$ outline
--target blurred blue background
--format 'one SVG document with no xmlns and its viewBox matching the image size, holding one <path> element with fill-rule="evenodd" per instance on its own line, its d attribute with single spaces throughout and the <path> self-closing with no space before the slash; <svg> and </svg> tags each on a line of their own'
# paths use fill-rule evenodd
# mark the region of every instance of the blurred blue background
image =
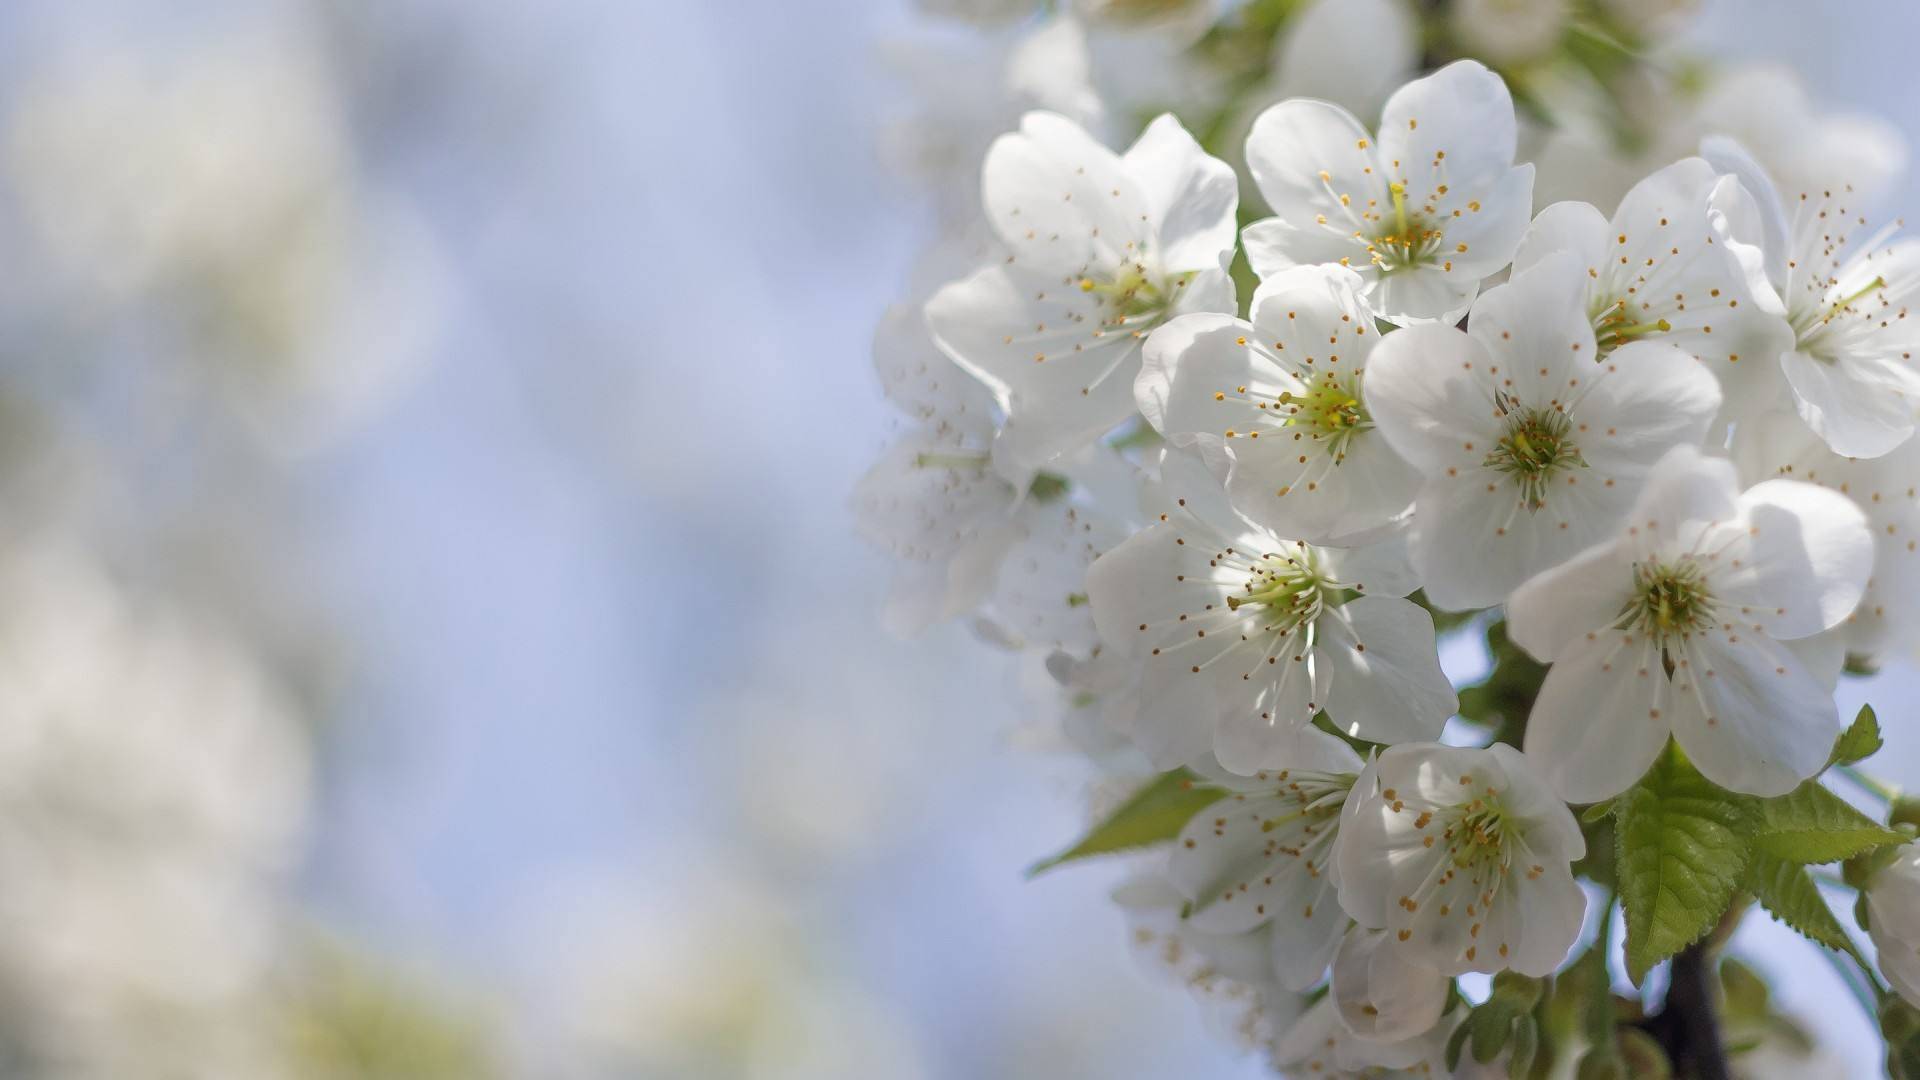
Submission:
<svg viewBox="0 0 1920 1080">
<path fill-rule="evenodd" d="M 167 293 L 100 334 L 78 334 L 69 272 L 14 260 L 4 353 L 25 398 L 63 403 L 84 378 L 87 406 L 57 408 L 62 428 L 105 446 L 129 480 L 77 515 L 121 566 L 227 597 L 245 634 L 325 641 L 288 649 L 319 684 L 313 804 L 294 883 L 301 921 L 377 955 L 478 1017 L 515 1074 L 937 1077 L 1261 1075 L 1214 1040 L 1183 993 L 1150 979 L 1128 956 L 1108 868 L 1078 868 L 1026 883 L 1020 870 L 1079 829 L 1087 779 L 1071 761 L 1022 747 L 1023 672 L 954 625 L 902 642 L 878 626 L 889 566 L 854 537 L 846 499 L 893 429 L 869 364 L 869 333 L 933 231 L 915 198 L 877 165 L 878 129 L 903 94 L 875 52 L 916 23 L 903 0 L 483 3 L 455 0 L 141 4 L 17 0 L 0 14 L 6 112 L 54 108 L 51 133 L 13 139 L 13 157 L 127 171 L 134 204 L 148 199 L 137 155 L 116 140 L 72 143 L 78 120 L 57 110 L 131 52 L 198 66 L 235 41 L 310 65 L 328 99 L 330 186 L 351 189 L 370 241 L 344 257 L 340 302 L 312 318 L 349 328 L 311 358 L 325 385 L 349 355 L 394 354 L 379 373 L 211 431 L 190 410 L 139 405 L 175 393 L 152 328 Z M 1884 114 L 1920 146 L 1920 89 L 1907 68 L 1920 12 L 1899 0 L 1859 0 L 1830 15 L 1793 0 L 1719 0 L 1690 34 L 1704 52 L 1783 60 L 1802 71 L 1819 98 Z M 1789 1003 L 1868 1076 L 1871 1032 L 1811 948 L 1760 916 L 1740 933 Z M 1843 713 L 1872 698 L 1889 734 L 1881 772 L 1920 786 L 1912 659 L 1843 688 Z M 61 246 L 34 232 L 46 198 L 16 202 L 0 227 L 29 254 Z M 269 80 L 225 92 L 262 94 L 266 131 L 291 122 Z M 164 544 L 117 530 L 126 518 L 172 522 Z M 316 177 L 304 143 L 258 145 Z M 76 374 L 62 358 L 82 351 L 121 363 Z M 1908 177 L 1896 203 L 1920 207 L 1920 185 Z M 236 213 L 213 191 L 193 212 Z"/>
</svg>

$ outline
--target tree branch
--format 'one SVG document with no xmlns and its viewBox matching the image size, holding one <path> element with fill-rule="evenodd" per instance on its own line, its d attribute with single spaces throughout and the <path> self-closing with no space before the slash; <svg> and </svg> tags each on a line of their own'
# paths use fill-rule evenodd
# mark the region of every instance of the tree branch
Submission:
<svg viewBox="0 0 1920 1080">
<path fill-rule="evenodd" d="M 1645 1023 L 1645 1029 L 1663 1046 L 1677 1074 L 1700 1080 L 1730 1080 L 1731 1075 L 1718 1016 L 1716 966 L 1710 951 L 1710 941 L 1699 942 L 1680 953 L 1672 961 L 1670 984 L 1664 1009 Z"/>
</svg>

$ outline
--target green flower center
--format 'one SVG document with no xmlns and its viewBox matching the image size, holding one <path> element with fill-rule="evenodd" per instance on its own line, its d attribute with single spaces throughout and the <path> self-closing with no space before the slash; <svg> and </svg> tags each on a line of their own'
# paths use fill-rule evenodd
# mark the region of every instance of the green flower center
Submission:
<svg viewBox="0 0 1920 1080">
<path fill-rule="evenodd" d="M 1660 642 L 1687 635 L 1712 625 L 1714 618 L 1714 599 L 1707 587 L 1704 571 L 1692 559 L 1684 559 L 1672 564 L 1635 564 L 1635 594 L 1622 614 L 1627 626 Z"/>
<path fill-rule="evenodd" d="M 1260 607 L 1269 620 L 1267 629 L 1288 632 L 1312 621 L 1328 606 L 1330 592 L 1335 591 L 1319 570 L 1311 550 L 1303 546 L 1295 555 L 1266 554 L 1254 565 L 1241 594 L 1228 596 L 1226 601 L 1230 610 L 1236 611 L 1251 605 Z"/>
<path fill-rule="evenodd" d="M 1374 235 L 1367 246 L 1375 266 L 1385 273 L 1432 264 L 1437 259 L 1445 235 L 1421 215 L 1408 211 L 1405 184 L 1396 183 L 1389 186 L 1393 204 L 1393 215 L 1382 231 Z"/>
<path fill-rule="evenodd" d="M 1180 273 L 1159 281 L 1148 274 L 1145 265 L 1136 262 L 1124 264 L 1110 278 L 1082 277 L 1078 284 L 1082 292 L 1096 295 L 1113 308 L 1114 314 L 1108 322 L 1119 324 L 1131 319 L 1162 315 L 1169 309 L 1178 293 L 1195 276 L 1195 272 Z"/>
<path fill-rule="evenodd" d="M 1373 425 L 1363 402 L 1360 387 L 1360 373 L 1354 372 L 1343 378 L 1329 373 L 1310 382 L 1302 392 L 1282 392 L 1277 401 L 1287 414 L 1282 425 L 1304 430 L 1315 438 L 1329 440 L 1338 455 L 1355 434 L 1370 429 Z"/>
<path fill-rule="evenodd" d="M 1462 868 L 1471 868 L 1491 862 L 1503 862 L 1506 858 L 1508 818 L 1501 803 L 1489 794 L 1456 807 L 1456 816 L 1444 834 L 1455 866 Z"/>
<path fill-rule="evenodd" d="M 1596 360 L 1622 345 L 1648 334 L 1671 332 L 1671 323 L 1664 318 L 1648 322 L 1635 322 L 1624 297 L 1601 305 L 1591 318 L 1597 345 Z"/>
<path fill-rule="evenodd" d="M 1544 507 L 1549 486 L 1562 472 L 1574 468 L 1583 468 L 1587 465 L 1570 437 L 1573 422 L 1560 410 L 1520 406 L 1502 393 L 1496 403 L 1505 419 L 1505 431 L 1483 464 L 1508 477 L 1520 490 L 1523 504 L 1531 512 Z"/>
</svg>

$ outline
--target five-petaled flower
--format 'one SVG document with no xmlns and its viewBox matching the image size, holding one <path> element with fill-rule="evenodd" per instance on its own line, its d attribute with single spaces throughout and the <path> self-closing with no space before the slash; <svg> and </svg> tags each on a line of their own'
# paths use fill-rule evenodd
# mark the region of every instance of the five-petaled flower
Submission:
<svg viewBox="0 0 1920 1080">
<path fill-rule="evenodd" d="M 1207 155 L 1171 115 L 1155 120 L 1124 155 L 1116 154 L 1061 116 L 1037 111 L 1024 117 L 1019 131 L 997 139 L 985 160 L 983 190 L 989 222 L 1008 253 L 1003 260 L 939 291 L 926 305 L 927 320 L 937 342 L 955 361 L 991 388 L 1008 414 L 998 450 L 1001 459 L 1035 468 L 1104 434 L 1133 413 L 1133 386 L 1144 340 L 1153 329 L 1182 312 L 1231 311 L 1236 303 L 1226 268 L 1234 248 L 1238 184 L 1230 167 Z"/>
<path fill-rule="evenodd" d="M 1254 122 L 1245 151 L 1255 185 L 1277 216 L 1247 226 L 1242 237 L 1251 267 L 1263 278 L 1293 266 L 1335 263 L 1359 271 L 1369 306 L 1396 324 L 1424 320 L 1456 321 L 1469 307 L 1483 279 L 1501 270 L 1512 258 L 1531 215 L 1533 166 L 1513 164 L 1517 134 L 1512 100 L 1502 79 L 1478 63 L 1462 60 L 1401 88 L 1385 104 L 1377 139 L 1348 111 L 1324 101 L 1297 98 L 1272 106 Z"/>
<path fill-rule="evenodd" d="M 1770 480 L 1741 492 L 1731 462 L 1705 457 L 1688 445 L 1668 453 L 1617 535 L 1523 585 L 1507 605 L 1511 637 L 1536 658 L 1552 663 L 1526 726 L 1525 750 L 1570 803 L 1592 803 L 1626 790 L 1650 767 L 1672 734 L 1703 776 L 1732 791 L 1767 796 L 1784 794 L 1823 768 L 1840 726 L 1829 683 L 1838 671 L 1812 672 L 1789 644 L 1838 626 L 1860 601 L 1873 562 L 1873 543 L 1861 511 L 1839 493 L 1792 480 Z"/>
<path fill-rule="evenodd" d="M 1392 333 L 1375 350 L 1367 368 L 1366 401 L 1382 436 L 1426 474 L 1415 503 L 1410 554 L 1432 602 L 1449 610 L 1496 605 L 1523 581 L 1600 540 L 1619 522 L 1652 465 L 1671 447 L 1701 441 L 1721 401 L 1714 378 L 1672 345 L 1634 340 L 1601 356 L 1584 301 L 1589 274 L 1570 254 L 1548 256 L 1478 298 L 1465 332 L 1437 324 L 1411 327 Z"/>
</svg>

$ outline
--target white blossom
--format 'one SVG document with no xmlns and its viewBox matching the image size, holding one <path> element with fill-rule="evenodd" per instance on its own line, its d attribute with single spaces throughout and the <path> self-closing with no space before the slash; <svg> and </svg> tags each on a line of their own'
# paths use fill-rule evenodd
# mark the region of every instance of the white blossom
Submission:
<svg viewBox="0 0 1920 1080">
<path fill-rule="evenodd" d="M 1396 91 L 1384 107 L 1377 140 L 1350 112 L 1327 102 L 1299 98 L 1272 106 L 1256 120 L 1246 146 L 1249 170 L 1275 217 L 1248 226 L 1241 237 L 1253 269 L 1264 278 L 1290 266 L 1340 263 L 1361 272 L 1368 305 L 1391 321 L 1456 320 L 1468 308 L 1482 280 L 1508 264 L 1531 215 L 1532 166 L 1514 166 L 1516 129 L 1511 98 L 1499 77 L 1473 61 L 1460 61 Z"/>
<path fill-rule="evenodd" d="M 1176 446 L 1191 446 L 1219 472 L 1237 511 L 1266 528 L 1292 531 L 1310 542 L 1340 544 L 1373 539 L 1408 510 L 1421 476 L 1375 430 L 1361 391 L 1368 357 L 1381 337 L 1358 295 L 1359 280 L 1352 271 L 1336 267 L 1295 267 L 1266 280 L 1253 297 L 1251 323 L 1223 315 L 1187 314 L 1152 333 L 1135 391 L 1142 414 Z"/>
<path fill-rule="evenodd" d="M 1759 795 L 1781 795 L 1821 770 L 1840 727 L 1835 703 L 1824 685 L 1785 644 L 1838 626 L 1859 602 L 1871 568 L 1874 547 L 1863 515 L 1846 497 L 1810 484 L 1773 479 L 1741 493 L 1732 464 L 1680 446 L 1662 460 L 1619 533 L 1522 586 L 1508 605 L 1511 638 L 1537 658 L 1552 663 L 1527 725 L 1527 753 L 1571 803 L 1595 802 L 1623 791 L 1647 771 L 1672 733 L 1700 773 L 1724 788 Z"/>
<path fill-rule="evenodd" d="M 1370 1080 L 1419 1080 L 1447 1075 L 1444 1065 L 1445 1032 L 1438 1029 L 1407 1040 L 1385 1042 L 1368 1039 L 1351 1031 L 1343 1020 L 1338 1002 L 1330 995 L 1312 1006 L 1274 1042 L 1270 1061 L 1282 1076 L 1344 1080 L 1349 1077 Z"/>
<path fill-rule="evenodd" d="M 1036 468 L 1095 439 L 1131 414 L 1142 341 L 1153 328 L 1186 311 L 1231 311 L 1234 293 L 1225 268 L 1233 250 L 1237 189 L 1231 169 L 1207 155 L 1171 115 L 1154 121 L 1124 156 L 1111 152 L 1074 124 L 1054 114 L 1028 113 L 1019 131 L 996 140 L 984 167 L 984 196 L 990 224 L 1010 252 L 1005 261 L 940 290 L 927 305 L 927 320 L 937 342 L 954 360 L 989 386 L 1008 414 L 998 449 L 1003 459 Z"/>
<path fill-rule="evenodd" d="M 1888 454 L 1872 459 L 1847 458 L 1833 453 L 1791 409 L 1780 409 L 1743 421 L 1736 431 L 1732 452 L 1743 483 L 1750 485 L 1778 477 L 1816 484 L 1847 496 L 1865 516 L 1875 544 L 1873 571 L 1860 604 L 1834 631 L 1847 651 L 1872 656 L 1904 654 L 1920 643 L 1920 497 L 1920 440 L 1910 439 Z"/>
<path fill-rule="evenodd" d="M 1792 345 L 1792 331 L 1773 307 L 1759 271 L 1760 251 L 1729 234 L 1727 207 L 1743 197 L 1736 177 L 1718 174 L 1705 160 L 1690 156 L 1652 174 L 1631 188 L 1610 220 L 1588 203 L 1562 202 L 1545 208 L 1534 221 L 1513 259 L 1516 273 L 1564 250 L 1586 271 L 1585 310 L 1591 319 L 1600 356 L 1631 341 L 1659 341 L 1677 346 L 1704 364 L 1721 383 L 1724 413 L 1742 415 L 1775 393 L 1774 358 Z"/>
<path fill-rule="evenodd" d="M 1800 415 L 1836 453 L 1854 457 L 1878 457 L 1912 437 L 1920 404 L 1920 369 L 1913 355 L 1920 346 L 1920 321 L 1908 320 L 1906 303 L 1920 288 L 1920 240 L 1889 242 L 1892 226 L 1861 236 L 1868 224 L 1851 189 L 1843 184 L 1803 191 L 1778 191 L 1760 165 L 1731 140 L 1708 139 L 1702 149 L 1718 167 L 1738 175 L 1752 196 L 1757 214 L 1750 230 L 1763 249 L 1765 274 L 1794 333 L 1794 342 L 1777 360 Z"/>
<path fill-rule="evenodd" d="M 1409 950 L 1397 946 L 1390 931 L 1353 926 L 1339 943 L 1328 988 L 1344 1025 L 1353 1034 L 1374 1043 L 1399 1043 L 1429 1033 L 1439 1022 L 1452 990 L 1451 978 L 1415 959 Z"/>
<path fill-rule="evenodd" d="M 1270 925 L 1274 977 L 1289 990 L 1306 990 L 1323 979 L 1347 920 L 1336 899 L 1333 858 L 1341 808 L 1363 762 L 1340 740 L 1315 730 L 1302 733 L 1286 767 L 1244 778 L 1227 775 L 1215 780 L 1232 792 L 1196 814 L 1176 839 L 1168 868 L 1168 880 L 1186 900 L 1187 922 L 1197 931 L 1220 934 L 1241 933 Z"/>
<path fill-rule="evenodd" d="M 1910 1003 L 1920 1008 L 1920 844 L 1910 843 L 1901 848 L 1894 861 L 1874 874 L 1865 892 L 1868 912 L 1868 931 L 1877 953 L 1880 970 L 1892 988 Z"/>
<path fill-rule="evenodd" d="M 1465 332 L 1441 325 L 1414 326 L 1390 334 L 1370 357 L 1365 400 L 1382 435 L 1426 476 L 1415 502 L 1410 553 L 1430 600 L 1446 609 L 1468 609 L 1496 605 L 1523 581 L 1600 540 L 1619 522 L 1652 465 L 1673 445 L 1699 443 L 1721 403 L 1713 376 L 1672 345 L 1633 340 L 1601 355 L 1585 298 L 1592 279 L 1575 257 L 1562 252 L 1544 258 L 1478 298 Z"/>
<path fill-rule="evenodd" d="M 1228 770 L 1244 775 L 1285 765 L 1299 735 L 1323 709 L 1340 729 L 1374 741 L 1393 742 L 1433 737 L 1458 703 L 1438 665 L 1431 616 L 1403 597 L 1416 586 L 1397 540 L 1353 549 L 1318 548 L 1224 515 L 1202 492 L 1189 499 L 1177 492 L 1175 508 L 1101 557 L 1088 573 L 1087 588 L 1099 634 L 1109 645 L 1127 651 L 1144 668 L 1135 743 L 1161 768 L 1194 761 L 1211 751 Z"/>
<path fill-rule="evenodd" d="M 1586 852 L 1584 838 L 1566 806 L 1519 751 L 1502 743 L 1481 749 L 1426 745 L 1394 746 L 1381 753 L 1355 785 L 1341 825 L 1339 897 L 1342 906 L 1361 926 L 1388 932 L 1408 963 L 1450 974 L 1508 969 L 1536 977 L 1551 973 L 1565 957 L 1581 928 L 1587 901 L 1569 866 Z"/>
</svg>

